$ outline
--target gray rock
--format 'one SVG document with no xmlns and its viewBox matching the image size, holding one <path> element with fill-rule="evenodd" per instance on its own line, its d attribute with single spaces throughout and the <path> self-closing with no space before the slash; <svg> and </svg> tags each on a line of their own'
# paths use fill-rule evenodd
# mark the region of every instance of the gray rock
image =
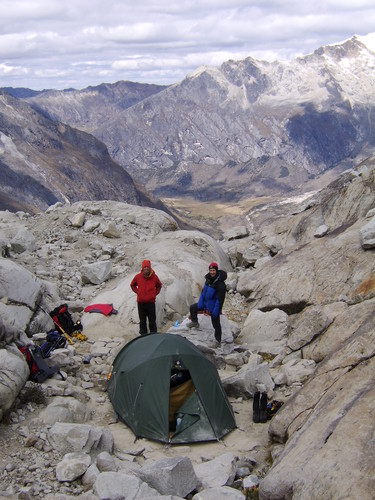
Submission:
<svg viewBox="0 0 375 500">
<path fill-rule="evenodd" d="M 359 496 L 367 497 L 373 486 L 372 476 L 361 476 L 360 481 L 356 480 L 357 471 L 361 470 L 361 464 L 370 451 L 373 438 L 373 425 L 371 413 L 364 411 L 374 397 L 372 378 L 374 373 L 375 347 L 371 340 L 373 333 L 373 323 L 365 320 L 350 338 L 343 341 L 333 354 L 320 363 L 313 376 L 292 399 L 287 402 L 271 420 L 270 435 L 276 442 L 287 443 L 260 486 L 260 498 L 277 498 L 290 496 L 291 492 L 297 496 L 305 495 L 306 490 L 315 498 L 322 496 Z M 336 464 L 334 468 L 327 469 L 327 456 L 331 457 L 328 462 Z M 337 449 L 344 450 L 341 457 L 337 457 Z M 345 390 L 345 398 L 336 397 Z M 299 463 L 298 472 L 292 464 Z"/>
<path fill-rule="evenodd" d="M 36 241 L 34 236 L 30 231 L 25 228 L 20 228 L 19 230 L 10 242 L 11 247 L 11 251 L 19 254 L 25 252 L 25 251 L 32 252 L 36 250 Z"/>
<path fill-rule="evenodd" d="M 71 223 L 72 227 L 78 227 L 78 228 L 83 226 L 85 222 L 86 214 L 84 211 L 82 211 L 75 214 L 71 217 Z"/>
<path fill-rule="evenodd" d="M 96 465 L 95 464 L 91 464 L 83 475 L 82 478 L 82 483 L 85 487 L 90 488 L 92 488 L 96 480 L 100 473 L 100 472 Z"/>
<path fill-rule="evenodd" d="M 292 359 L 283 364 L 279 371 L 278 375 L 274 377 L 274 381 L 276 385 L 283 385 L 285 384 L 289 386 L 296 383 L 301 383 L 301 384 L 313 374 L 315 370 L 316 364 L 313 360 L 309 360 L 303 359 L 302 360 Z"/>
<path fill-rule="evenodd" d="M 10 408 L 29 377 L 29 368 L 23 356 L 17 348 L 8 347 L 4 349 L 0 349 L 0 408 L 1 414 Z"/>
<path fill-rule="evenodd" d="M 103 230 L 103 236 L 104 236 L 108 238 L 120 238 L 121 234 L 118 228 L 113 223 L 109 223 Z"/>
<path fill-rule="evenodd" d="M 309 343 L 315 338 L 322 334 L 329 326 L 332 322 L 324 311 L 323 307 L 319 306 L 313 306 L 305 309 L 294 318 L 294 322 L 291 320 L 291 332 L 288 339 L 287 344 L 292 350 L 297 350 Z"/>
<path fill-rule="evenodd" d="M 197 487 L 198 480 L 191 461 L 186 457 L 178 457 L 174 458 L 167 458 L 153 462 L 147 462 L 136 474 L 150 486 L 163 495 L 175 495 L 185 497 Z"/>
<path fill-rule="evenodd" d="M 313 237 L 320 238 L 328 234 L 329 230 L 329 228 L 327 225 L 323 224 L 324 225 L 320 225 L 316 230 Z"/>
<path fill-rule="evenodd" d="M 18 264 L 8 259 L 0 259 L 0 297 L 6 297 L 14 303 L 28 306 L 31 309 L 35 309 L 41 294 L 41 283 L 30 271 Z"/>
<path fill-rule="evenodd" d="M 257 390 L 257 386 L 260 384 L 264 384 L 266 390 L 272 392 L 275 384 L 270 374 L 268 363 L 263 363 L 261 357 L 256 355 L 251 355 L 247 364 L 244 365 L 233 375 L 223 378 L 223 385 L 227 394 L 234 397 L 243 397 L 247 399 L 251 398 Z"/>
<path fill-rule="evenodd" d="M 94 284 L 98 285 L 106 281 L 110 278 L 112 271 L 112 264 L 109 262 L 97 262 L 95 263 L 82 265 L 80 269 L 81 275 L 82 283 L 87 284 Z"/>
<path fill-rule="evenodd" d="M 117 500 L 121 498 L 131 498 L 135 500 L 142 500 L 148 496 L 159 496 L 158 492 L 143 482 L 136 476 L 119 472 L 101 472 L 98 476 L 94 484 L 93 489 L 94 492 L 100 499 Z"/>
<path fill-rule="evenodd" d="M 220 486 L 232 486 L 235 477 L 236 469 L 236 464 L 238 457 L 234 454 L 229 452 L 218 456 L 212 460 L 195 465 L 194 468 L 196 474 L 199 480 L 201 490 L 203 489 L 212 488 Z"/>
<path fill-rule="evenodd" d="M 91 220 L 86 220 L 85 224 L 84 222 L 83 230 L 87 233 L 91 233 L 95 231 L 100 225 L 100 221 L 93 220 L 89 219 Z"/>
<path fill-rule="evenodd" d="M 224 500 L 244 500 L 244 494 L 240 491 L 230 487 L 226 486 L 220 487 L 211 487 L 203 490 L 195 494 L 192 498 L 192 500 L 219 500 L 217 499 Z"/>
<path fill-rule="evenodd" d="M 69 397 L 56 397 L 40 414 L 40 419 L 46 424 L 52 425 L 57 422 L 76 423 L 84 423 L 89 418 L 89 414 L 85 405 L 77 399 L 67 396 Z"/>
<path fill-rule="evenodd" d="M 99 453 L 96 458 L 96 465 L 99 471 L 102 472 L 106 472 L 110 471 L 115 472 L 117 471 L 117 468 L 115 460 L 112 455 L 105 451 L 100 453 Z"/>
<path fill-rule="evenodd" d="M 88 454 L 80 452 L 76 452 L 74 453 L 69 453 L 64 456 L 62 461 L 57 464 L 56 469 L 56 476 L 58 481 L 63 482 L 67 481 L 71 482 L 85 474 L 87 470 L 91 463 L 91 458 Z"/>
<path fill-rule="evenodd" d="M 278 354 L 283 351 L 284 347 L 287 345 L 289 329 L 289 319 L 287 314 L 279 309 L 276 308 L 266 313 L 256 309 L 252 310 L 246 320 L 243 328 L 239 337 L 242 342 L 247 345 L 250 350 L 254 352 L 262 352 L 274 354 Z"/>
<path fill-rule="evenodd" d="M 102 451 L 113 452 L 113 437 L 109 430 L 101 428 L 96 428 L 86 424 L 80 424 L 57 422 L 51 428 L 49 432 L 49 441 L 52 447 L 63 453 L 84 452 L 96 456 Z"/>
<path fill-rule="evenodd" d="M 360 229 L 360 236 L 361 244 L 364 249 L 370 249 L 375 247 L 375 217 L 372 217 L 372 219 Z"/>
<path fill-rule="evenodd" d="M 237 226 L 225 231 L 223 237 L 227 240 L 239 239 L 248 236 L 249 232 L 247 227 L 245 226 Z"/>
</svg>

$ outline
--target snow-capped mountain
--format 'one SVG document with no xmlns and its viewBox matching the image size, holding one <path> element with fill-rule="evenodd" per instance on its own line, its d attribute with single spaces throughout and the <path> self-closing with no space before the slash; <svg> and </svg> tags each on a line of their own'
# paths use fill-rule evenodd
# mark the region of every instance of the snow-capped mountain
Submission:
<svg viewBox="0 0 375 500">
<path fill-rule="evenodd" d="M 237 197 L 283 191 L 303 185 L 309 180 L 334 167 L 345 167 L 365 157 L 375 144 L 373 130 L 375 95 L 375 55 L 355 37 L 340 45 L 320 48 L 312 54 L 286 63 L 280 62 L 269 63 L 248 58 L 241 61 L 229 61 L 216 68 L 203 67 L 176 84 L 109 119 L 107 123 L 94 129 L 93 133 L 107 144 L 113 157 L 158 196 L 188 193 L 207 199 L 218 197 L 233 199 Z"/>
<path fill-rule="evenodd" d="M 321 47 L 311 54 L 288 62 L 266 62 L 249 58 L 239 61 L 227 61 L 219 67 L 200 67 L 179 83 L 154 91 L 132 103 L 110 97 L 112 89 L 107 87 L 108 96 L 104 96 L 98 87 L 90 88 L 90 101 L 85 100 L 84 113 L 82 106 L 85 91 L 43 93 L 27 99 L 32 105 L 52 117 L 91 133 L 106 144 L 112 157 L 130 173 L 133 178 L 158 197 L 188 195 L 204 199 L 235 200 L 245 196 L 265 195 L 306 188 L 307 184 L 322 175 L 347 168 L 361 161 L 373 152 L 375 144 L 374 124 L 375 90 L 375 54 L 357 36 L 340 44 Z"/>
</svg>

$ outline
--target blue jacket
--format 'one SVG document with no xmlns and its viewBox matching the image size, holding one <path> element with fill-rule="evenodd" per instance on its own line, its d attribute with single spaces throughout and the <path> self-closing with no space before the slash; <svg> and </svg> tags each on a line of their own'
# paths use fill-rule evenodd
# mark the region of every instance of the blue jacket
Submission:
<svg viewBox="0 0 375 500">
<path fill-rule="evenodd" d="M 211 316 L 215 318 L 219 316 L 221 312 L 223 305 L 225 297 L 226 289 L 225 280 L 227 277 L 227 273 L 220 269 L 214 279 L 212 279 L 209 273 L 205 276 L 205 283 L 202 290 L 198 303 L 198 310 L 208 310 L 211 314 Z"/>
</svg>

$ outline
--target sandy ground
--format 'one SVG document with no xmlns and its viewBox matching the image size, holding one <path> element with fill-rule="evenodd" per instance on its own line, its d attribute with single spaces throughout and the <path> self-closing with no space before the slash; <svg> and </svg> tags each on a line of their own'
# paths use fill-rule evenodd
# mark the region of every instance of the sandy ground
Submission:
<svg viewBox="0 0 375 500">
<path fill-rule="evenodd" d="M 167 457 L 187 456 L 194 464 L 213 459 L 224 453 L 231 452 L 240 458 L 250 458 L 258 463 L 262 471 L 269 457 L 268 423 L 263 424 L 259 423 L 255 424 L 252 420 L 252 399 L 244 400 L 229 398 L 234 412 L 237 428 L 230 432 L 220 441 L 179 445 L 170 445 L 140 438 L 136 439 L 134 433 L 123 423 L 117 420 L 112 405 L 109 400 L 99 405 L 95 402 L 99 394 L 92 393 L 90 403 L 91 410 L 94 414 L 92 420 L 88 423 L 109 428 L 114 438 L 116 452 L 125 453 L 138 456 L 137 462 L 143 462 L 139 457 L 156 460 Z"/>
</svg>

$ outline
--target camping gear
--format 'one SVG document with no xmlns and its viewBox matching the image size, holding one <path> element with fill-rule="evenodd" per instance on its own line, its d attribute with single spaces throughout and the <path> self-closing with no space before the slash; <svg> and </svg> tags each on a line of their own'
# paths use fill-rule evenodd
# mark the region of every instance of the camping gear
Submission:
<svg viewBox="0 0 375 500">
<path fill-rule="evenodd" d="M 48 378 L 51 378 L 56 372 L 61 376 L 62 380 L 65 380 L 63 375 L 60 371 L 60 367 L 56 365 L 53 365 L 45 360 L 43 357 L 40 347 L 33 345 L 29 345 L 18 348 L 23 354 L 29 367 L 30 374 L 29 375 L 29 380 L 37 383 L 41 383 Z"/>
<path fill-rule="evenodd" d="M 41 344 L 40 349 L 43 358 L 48 358 L 53 350 L 60 348 L 64 348 L 66 344 L 67 340 L 66 340 L 65 336 L 56 330 L 52 330 L 47 333 L 46 341 Z"/>
<path fill-rule="evenodd" d="M 267 404 L 267 420 L 271 420 L 272 418 L 282 406 L 283 406 L 284 402 L 280 400 L 273 400 Z"/>
<path fill-rule="evenodd" d="M 72 345 L 73 342 L 70 336 L 74 331 L 75 329 L 73 318 L 68 310 L 68 304 L 61 304 L 61 305 L 52 310 L 49 314 L 53 320 L 57 328 L 66 338 Z"/>
<path fill-rule="evenodd" d="M 106 316 L 112 315 L 113 314 L 117 314 L 118 312 L 115 308 L 114 310 L 113 304 L 92 304 L 84 308 L 84 312 L 93 313 L 100 313 Z"/>
<path fill-rule="evenodd" d="M 74 323 L 72 318 L 68 310 L 67 304 L 64 304 L 57 307 L 48 314 L 41 305 L 37 305 L 44 313 L 49 315 L 52 319 L 59 332 L 61 332 L 69 342 L 71 344 L 73 344 L 73 341 L 69 334 L 62 325 L 62 323 L 71 330 L 71 324 L 73 323 L 74 328 Z M 80 327 L 82 330 L 81 324 Z"/>
<path fill-rule="evenodd" d="M 267 393 L 263 391 L 260 397 L 260 411 L 259 415 L 260 423 L 266 423 L 267 421 L 267 408 L 268 404 Z"/>
<path fill-rule="evenodd" d="M 68 304 L 61 304 L 61 305 L 52 310 L 49 314 L 53 320 L 55 324 L 62 332 L 64 331 L 69 335 L 73 333 L 74 329 L 74 322 L 72 317 L 68 309 Z"/>
<path fill-rule="evenodd" d="M 267 393 L 265 392 L 260 393 L 259 391 L 255 391 L 253 399 L 253 423 L 267 423 L 267 410 L 268 406 L 267 397 Z"/>
<path fill-rule="evenodd" d="M 261 392 L 257 391 L 254 393 L 253 402 L 253 422 L 255 423 L 259 423 L 260 419 L 260 393 Z"/>
<path fill-rule="evenodd" d="M 108 384 L 108 394 L 117 415 L 133 432 L 137 439 L 141 437 L 172 444 L 219 440 L 236 427 L 233 411 L 224 390 L 216 368 L 195 345 L 180 335 L 155 333 L 135 338 L 123 347 L 114 360 Z M 181 370 L 185 372 L 181 378 L 181 384 L 176 383 L 174 375 Z"/>
</svg>

